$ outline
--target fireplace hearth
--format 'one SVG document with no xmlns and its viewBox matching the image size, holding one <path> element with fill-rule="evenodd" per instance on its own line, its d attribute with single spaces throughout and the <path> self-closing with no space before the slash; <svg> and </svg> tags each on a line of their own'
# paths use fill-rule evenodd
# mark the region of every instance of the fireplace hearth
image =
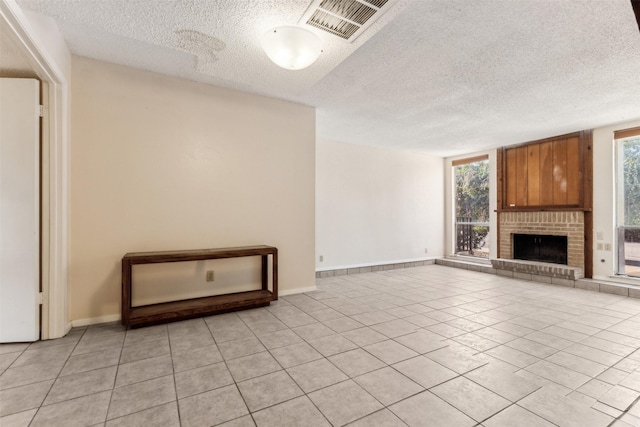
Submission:
<svg viewBox="0 0 640 427">
<path fill-rule="evenodd" d="M 545 262 L 566 265 L 567 261 L 568 253 L 567 236 L 528 234 L 523 234 L 513 233 L 513 258 L 521 260 Z"/>
</svg>

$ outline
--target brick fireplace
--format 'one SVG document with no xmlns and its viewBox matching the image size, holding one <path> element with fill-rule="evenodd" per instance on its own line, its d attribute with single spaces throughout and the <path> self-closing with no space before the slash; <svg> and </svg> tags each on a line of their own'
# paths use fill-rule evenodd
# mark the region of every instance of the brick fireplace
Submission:
<svg viewBox="0 0 640 427">
<path fill-rule="evenodd" d="M 513 259 L 513 234 L 517 233 L 524 234 L 539 234 L 544 235 L 567 236 L 567 265 L 573 267 L 584 268 L 584 211 L 550 211 L 548 212 L 502 212 L 500 216 L 499 236 L 500 258 L 507 259 Z"/>
<path fill-rule="evenodd" d="M 499 222 L 499 259 L 492 261 L 493 266 L 499 271 L 510 272 L 516 277 L 527 277 L 544 281 L 545 276 L 549 281 L 560 279 L 560 284 L 566 284 L 567 280 L 572 281 L 584 277 L 585 243 L 585 216 L 583 211 L 544 211 L 540 212 L 526 211 L 519 212 L 501 212 Z M 528 261 L 514 260 L 513 251 L 513 234 L 522 234 L 556 236 L 567 236 L 567 264 L 563 265 Z"/>
<path fill-rule="evenodd" d="M 567 281 L 563 284 L 572 285 L 571 281 L 592 275 L 592 262 L 593 220 L 591 211 L 593 206 L 593 168 L 592 137 L 590 130 L 569 134 L 502 148 L 497 151 L 498 258 L 492 261 L 493 267 L 501 274 L 537 280 L 542 277 Z M 517 235 L 517 254 L 514 258 L 514 235 Z"/>
</svg>

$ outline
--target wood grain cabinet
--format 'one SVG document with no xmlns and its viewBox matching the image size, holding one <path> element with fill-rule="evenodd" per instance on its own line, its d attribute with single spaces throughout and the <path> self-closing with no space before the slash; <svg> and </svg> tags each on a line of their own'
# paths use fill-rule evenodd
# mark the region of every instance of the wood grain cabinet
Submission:
<svg viewBox="0 0 640 427">
<path fill-rule="evenodd" d="M 584 209 L 590 203 L 586 194 L 586 181 L 590 178 L 591 134 L 588 130 L 576 133 L 504 148 L 498 150 L 498 175 L 501 186 L 499 193 L 499 209 L 504 210 L 519 210 L 531 208 L 551 208 Z"/>
</svg>

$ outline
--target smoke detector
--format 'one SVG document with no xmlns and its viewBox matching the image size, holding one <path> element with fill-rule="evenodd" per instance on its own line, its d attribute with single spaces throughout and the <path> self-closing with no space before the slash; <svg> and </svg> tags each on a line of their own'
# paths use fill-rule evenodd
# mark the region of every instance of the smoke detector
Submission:
<svg viewBox="0 0 640 427">
<path fill-rule="evenodd" d="M 300 20 L 299 23 L 303 25 L 307 25 L 324 31 L 346 42 L 352 42 L 369 27 L 381 16 L 385 13 L 396 0 L 314 0 Z"/>
</svg>

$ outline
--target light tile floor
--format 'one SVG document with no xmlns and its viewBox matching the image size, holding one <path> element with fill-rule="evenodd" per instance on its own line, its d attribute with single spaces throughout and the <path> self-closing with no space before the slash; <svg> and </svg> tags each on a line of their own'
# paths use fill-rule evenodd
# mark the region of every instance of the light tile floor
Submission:
<svg viewBox="0 0 640 427">
<path fill-rule="evenodd" d="M 132 330 L 113 324 L 74 329 L 64 338 L 44 342 L 0 345 L 0 426 L 284 426 L 473 426 L 496 427 L 533 426 L 640 426 L 640 300 L 518 280 L 435 265 L 400 270 L 318 279 L 318 291 L 281 298 L 269 307 Z"/>
</svg>

